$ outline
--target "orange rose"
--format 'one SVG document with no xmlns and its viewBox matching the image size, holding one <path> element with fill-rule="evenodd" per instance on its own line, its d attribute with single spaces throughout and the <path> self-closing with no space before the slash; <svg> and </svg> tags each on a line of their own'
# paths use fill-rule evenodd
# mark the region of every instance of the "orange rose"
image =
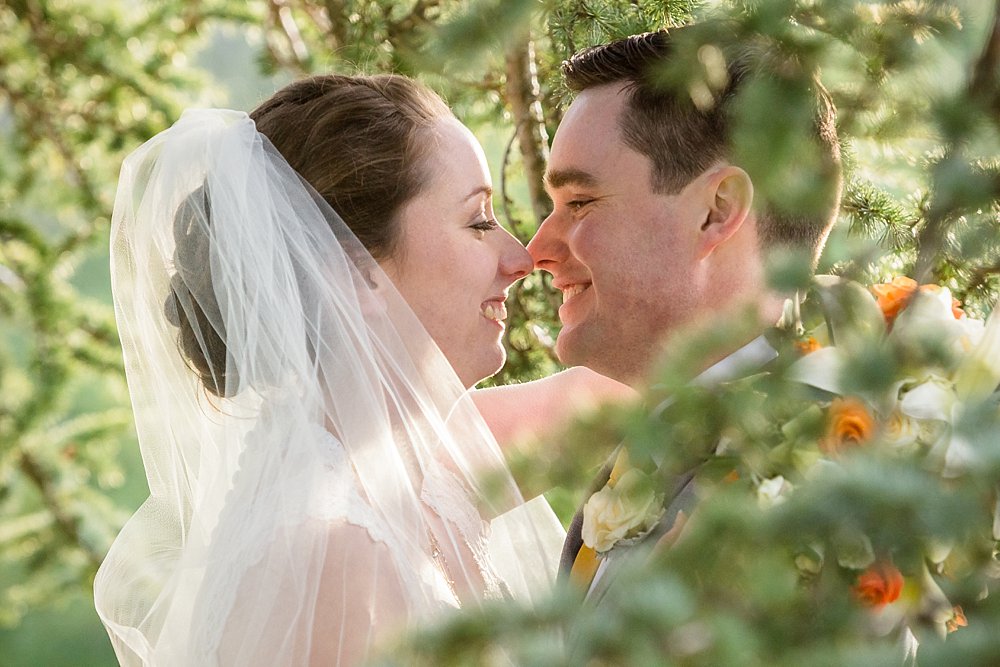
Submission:
<svg viewBox="0 0 1000 667">
<path fill-rule="evenodd" d="M 892 324 L 896 317 L 917 290 L 917 281 L 904 275 L 893 278 L 891 283 L 883 283 L 879 285 L 873 285 L 869 288 L 874 295 L 883 316 L 888 324 Z"/>
<path fill-rule="evenodd" d="M 803 341 L 798 341 L 794 343 L 795 348 L 803 357 L 822 348 L 821 344 L 817 341 L 815 337 L 810 336 L 809 338 Z"/>
<path fill-rule="evenodd" d="M 903 576 L 895 566 L 888 562 L 876 562 L 860 575 L 853 590 L 858 599 L 863 603 L 870 606 L 879 607 L 893 602 L 899 598 L 904 582 Z"/>
<path fill-rule="evenodd" d="M 906 306 L 912 296 L 917 290 L 929 292 L 936 292 L 940 290 L 940 286 L 932 284 L 918 285 L 914 279 L 904 276 L 898 276 L 889 283 L 871 285 L 870 290 L 875 297 L 878 305 L 887 323 L 890 327 L 897 316 Z M 961 319 L 965 314 L 961 307 L 961 302 L 952 298 L 952 313 L 955 319 Z"/>
<path fill-rule="evenodd" d="M 961 606 L 956 605 L 953 609 L 953 617 L 946 622 L 946 628 L 949 633 L 957 631 L 961 627 L 965 627 L 969 624 Z"/>
<path fill-rule="evenodd" d="M 878 305 L 887 323 L 891 325 L 898 314 L 906 305 L 913 294 L 918 288 L 916 281 L 906 276 L 898 276 L 889 283 L 879 284 L 871 286 L 870 290 L 875 297 Z"/>
<path fill-rule="evenodd" d="M 831 454 L 838 454 L 847 448 L 863 444 L 871 438 L 875 426 L 873 418 L 862 401 L 851 397 L 834 399 L 829 409 L 826 434 L 820 441 L 820 448 L 825 452 Z"/>
</svg>

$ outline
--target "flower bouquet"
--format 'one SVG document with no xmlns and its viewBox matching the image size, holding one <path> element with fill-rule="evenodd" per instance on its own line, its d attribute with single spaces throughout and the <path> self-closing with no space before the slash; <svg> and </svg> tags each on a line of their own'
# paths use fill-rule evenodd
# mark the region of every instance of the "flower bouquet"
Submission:
<svg viewBox="0 0 1000 667">
<path fill-rule="evenodd" d="M 866 289 L 855 283 L 820 276 L 815 293 L 801 306 L 789 304 L 783 324 L 789 333 L 792 360 L 784 367 L 783 385 L 759 383 L 750 391 L 760 397 L 756 419 L 745 417 L 725 428 L 722 445 L 705 470 L 715 470 L 715 487 L 725 478 L 749 491 L 764 514 L 786 512 L 786 501 L 799 495 L 810 496 L 814 507 L 797 516 L 811 516 L 817 530 L 806 521 L 791 555 L 802 583 L 837 580 L 846 597 L 869 612 L 869 631 L 884 635 L 895 629 L 910 637 L 942 636 L 970 623 L 962 606 L 984 599 L 998 573 L 993 559 L 1000 534 L 1000 497 L 997 493 L 1000 422 L 997 387 L 1000 382 L 1000 317 L 995 314 L 986 322 L 966 314 L 947 288 L 901 278 Z M 933 510 L 920 517 L 920 494 L 960 507 L 963 519 L 947 526 Z M 825 515 L 815 509 L 817 501 L 829 509 Z"/>
</svg>

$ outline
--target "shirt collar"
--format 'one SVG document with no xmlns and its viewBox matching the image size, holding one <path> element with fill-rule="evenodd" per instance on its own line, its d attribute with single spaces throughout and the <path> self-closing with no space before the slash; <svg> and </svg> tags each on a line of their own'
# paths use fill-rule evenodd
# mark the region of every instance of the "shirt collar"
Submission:
<svg viewBox="0 0 1000 667">
<path fill-rule="evenodd" d="M 765 335 L 761 335 L 713 365 L 694 378 L 690 383 L 702 387 L 710 387 L 739 378 L 762 367 L 777 358 L 778 352 L 770 343 Z M 659 403 L 652 411 L 652 415 L 657 418 L 674 402 L 672 396 Z"/>
</svg>

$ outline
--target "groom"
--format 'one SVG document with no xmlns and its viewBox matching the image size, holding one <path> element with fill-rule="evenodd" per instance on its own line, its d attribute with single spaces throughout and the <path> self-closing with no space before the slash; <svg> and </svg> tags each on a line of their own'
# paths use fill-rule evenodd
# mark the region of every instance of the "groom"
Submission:
<svg viewBox="0 0 1000 667">
<path fill-rule="evenodd" d="M 554 207 L 528 246 L 536 267 L 552 273 L 552 284 L 564 294 L 559 316 L 563 326 L 555 347 L 560 360 L 567 365 L 582 365 L 637 388 L 644 385 L 660 353 L 677 332 L 729 314 L 740 315 L 751 309 L 759 314 L 757 333 L 762 333 L 781 317 L 783 298 L 767 289 L 764 267 L 768 252 L 780 246 L 803 250 L 815 261 L 835 220 L 841 185 L 839 153 L 832 106 L 819 88 L 812 142 L 819 150 L 822 175 L 814 185 L 824 204 L 817 211 L 799 215 L 771 210 L 755 200 L 753 179 L 734 159 L 730 142 L 732 105 L 755 63 L 752 50 L 727 55 L 723 84 L 709 104 L 694 105 L 687 87 L 682 93 L 653 84 L 655 68 L 676 53 L 676 41 L 690 34 L 691 27 L 634 36 L 578 53 L 562 65 L 566 83 L 577 94 L 555 133 L 545 179 Z M 561 568 L 597 596 L 609 559 L 599 559 L 581 540 L 582 509 L 572 521 L 563 552 Z M 761 335 L 723 358 L 710 360 L 698 380 L 715 383 L 754 372 L 777 355 Z M 695 498 L 689 476 L 680 477 L 667 492 L 666 512 L 651 536 L 660 536 L 670 529 L 680 510 L 689 513 Z M 603 487 L 612 471 L 610 465 L 595 482 L 595 490 Z"/>
</svg>

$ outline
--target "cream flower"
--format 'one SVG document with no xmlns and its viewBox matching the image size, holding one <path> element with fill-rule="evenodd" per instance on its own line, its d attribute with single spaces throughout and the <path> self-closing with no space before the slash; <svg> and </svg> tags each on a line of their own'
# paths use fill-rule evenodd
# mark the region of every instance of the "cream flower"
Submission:
<svg viewBox="0 0 1000 667">
<path fill-rule="evenodd" d="M 991 394 L 1000 382 L 1000 309 L 995 309 L 983 327 L 983 331 L 979 342 L 961 364 L 955 377 L 956 391 L 963 400 L 972 399 L 978 400 Z"/>
<path fill-rule="evenodd" d="M 796 361 L 789 370 L 789 379 L 838 395 L 845 393 L 841 379 L 846 361 L 840 350 L 835 347 L 824 347 L 809 354 Z"/>
<path fill-rule="evenodd" d="M 957 399 L 952 382 L 940 376 L 931 374 L 922 381 L 904 392 L 900 399 L 899 406 L 900 412 L 907 416 L 923 421 L 929 420 L 951 422 Z"/>
<path fill-rule="evenodd" d="M 585 544 L 599 553 L 605 553 L 622 540 L 641 537 L 655 526 L 663 513 L 662 496 L 656 493 L 650 480 L 640 471 L 632 469 L 624 473 L 614 484 L 610 483 L 589 498 L 583 509 L 582 539 Z"/>
<path fill-rule="evenodd" d="M 891 336 L 903 342 L 919 347 L 921 341 L 929 334 L 940 336 L 944 343 L 957 355 L 964 355 L 976 346 L 983 337 L 984 330 L 983 321 L 965 317 L 956 319 L 952 306 L 952 295 L 947 288 L 928 290 L 922 289 L 916 293 L 910 303 L 895 320 Z"/>
<path fill-rule="evenodd" d="M 865 534 L 853 528 L 845 527 L 834 536 L 834 546 L 837 556 L 838 565 L 852 569 L 864 569 L 874 563 L 876 558 L 871 541 Z"/>
<path fill-rule="evenodd" d="M 921 433 L 921 426 L 919 422 L 897 409 L 892 412 L 886 420 L 883 432 L 883 438 L 886 444 L 898 450 L 908 451 L 917 443 Z"/>
<path fill-rule="evenodd" d="M 761 509 L 768 509 L 782 503 L 792 491 L 794 487 L 783 476 L 779 475 L 772 478 L 764 480 L 757 488 L 757 498 L 758 504 Z"/>
</svg>

